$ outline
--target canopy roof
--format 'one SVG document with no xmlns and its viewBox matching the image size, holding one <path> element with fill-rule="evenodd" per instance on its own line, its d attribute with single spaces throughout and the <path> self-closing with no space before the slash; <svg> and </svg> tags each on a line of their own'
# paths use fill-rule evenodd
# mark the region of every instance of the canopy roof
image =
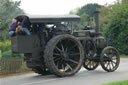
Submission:
<svg viewBox="0 0 128 85">
<path fill-rule="evenodd" d="M 30 17 L 30 22 L 33 23 L 51 23 L 60 22 L 64 22 L 67 21 L 65 22 L 76 21 L 80 21 L 80 17 L 76 15 L 63 15 L 49 16 L 35 15 L 28 15 L 29 19 Z"/>
</svg>

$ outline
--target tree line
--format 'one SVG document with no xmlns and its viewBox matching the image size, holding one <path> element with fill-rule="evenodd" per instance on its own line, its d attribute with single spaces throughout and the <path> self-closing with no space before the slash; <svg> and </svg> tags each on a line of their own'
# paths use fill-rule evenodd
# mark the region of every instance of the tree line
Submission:
<svg viewBox="0 0 128 85">
<path fill-rule="evenodd" d="M 8 33 L 10 26 L 10 25 L 12 18 L 13 18 L 18 15 L 23 14 L 24 14 L 24 11 L 20 8 L 19 8 L 21 1 L 17 1 L 7 0 L 0 0 L 0 41 L 4 41 L 9 39 Z"/>
<path fill-rule="evenodd" d="M 95 26 L 94 19 L 93 15 L 96 10 L 100 11 L 100 29 L 102 33 L 106 39 L 109 45 L 113 46 L 119 50 L 120 54 L 124 55 L 128 55 L 128 7 L 127 3 L 128 5 L 128 0 L 122 0 L 122 2 L 118 1 L 114 4 L 112 5 L 108 5 L 90 4 L 85 5 L 80 8 L 78 8 L 70 12 L 70 14 L 76 14 L 80 16 L 81 18 L 81 20 L 79 24 L 75 24 L 75 27 L 79 28 L 83 28 L 84 26 L 89 24 L 90 25 L 94 27 Z M 89 16 L 90 20 L 88 18 Z"/>
</svg>

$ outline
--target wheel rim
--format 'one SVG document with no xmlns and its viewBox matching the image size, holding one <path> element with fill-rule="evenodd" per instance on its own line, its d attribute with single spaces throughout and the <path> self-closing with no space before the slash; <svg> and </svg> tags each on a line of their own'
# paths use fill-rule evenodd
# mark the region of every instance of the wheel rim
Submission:
<svg viewBox="0 0 128 85">
<path fill-rule="evenodd" d="M 68 73 L 74 71 L 77 67 L 80 61 L 80 50 L 78 49 L 80 49 L 78 45 L 74 40 L 70 39 L 62 39 L 64 40 L 60 40 L 56 45 L 53 51 L 53 57 L 54 63 L 57 69 L 61 72 L 63 72 Z"/>
<path fill-rule="evenodd" d="M 102 54 L 101 63 L 102 67 L 103 66 L 106 71 L 111 71 L 109 72 L 114 71 L 115 71 L 119 65 L 119 61 L 120 61 L 118 52 L 113 48 L 109 48 Z"/>
</svg>

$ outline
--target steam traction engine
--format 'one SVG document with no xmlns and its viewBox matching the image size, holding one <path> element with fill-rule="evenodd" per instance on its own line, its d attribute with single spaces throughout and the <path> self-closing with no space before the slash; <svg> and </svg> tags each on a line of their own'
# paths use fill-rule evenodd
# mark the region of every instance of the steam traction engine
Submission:
<svg viewBox="0 0 128 85">
<path fill-rule="evenodd" d="M 24 53 L 27 66 L 33 70 L 35 72 L 43 75 L 50 74 L 54 74 L 61 77 L 69 76 L 73 75 L 78 72 L 81 68 L 83 66 L 88 70 L 92 70 L 96 69 L 99 65 L 100 64 L 104 70 L 108 72 L 112 72 L 116 70 L 118 68 L 120 60 L 119 54 L 115 47 L 107 46 L 106 42 L 104 38 L 101 34 L 99 30 L 99 15 L 98 17 L 99 12 L 95 12 L 95 19 L 96 25 L 95 29 L 90 29 L 89 25 L 88 27 L 87 25 L 87 29 L 79 30 L 74 30 L 72 24 L 70 23 L 74 22 L 79 21 L 80 17 L 76 15 L 58 16 L 29 16 L 31 23 L 29 30 L 31 33 L 31 35 L 24 35 L 18 34 L 12 37 L 12 51 L 16 53 Z M 43 24 L 42 23 L 46 25 L 47 29 L 44 33 L 39 27 Z"/>
</svg>

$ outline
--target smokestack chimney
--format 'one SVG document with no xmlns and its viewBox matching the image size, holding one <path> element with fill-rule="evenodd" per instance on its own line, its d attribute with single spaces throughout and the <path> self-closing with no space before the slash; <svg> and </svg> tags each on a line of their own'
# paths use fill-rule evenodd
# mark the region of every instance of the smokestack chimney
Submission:
<svg viewBox="0 0 128 85">
<path fill-rule="evenodd" d="M 100 34 L 100 30 L 99 21 L 99 13 L 101 12 L 98 11 L 96 11 L 94 12 L 95 18 L 96 29 L 94 30 L 96 30 L 96 34 L 99 35 Z"/>
</svg>

